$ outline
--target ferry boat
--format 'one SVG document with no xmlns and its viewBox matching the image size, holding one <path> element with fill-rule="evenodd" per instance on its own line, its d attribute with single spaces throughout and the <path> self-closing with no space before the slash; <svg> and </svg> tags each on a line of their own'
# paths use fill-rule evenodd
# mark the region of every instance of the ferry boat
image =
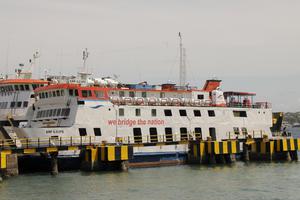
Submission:
<svg viewBox="0 0 300 200">
<path fill-rule="evenodd" d="M 134 84 L 119 84 L 113 87 L 64 83 L 44 86 L 35 89 L 35 96 L 37 100 L 28 110 L 28 122 L 25 127 L 17 128 L 16 134 L 21 138 L 51 138 L 51 143 L 59 142 L 59 138 L 68 137 L 74 137 L 73 143 L 81 137 L 87 138 L 92 136 L 98 142 L 113 143 L 118 142 L 134 144 L 134 159 L 130 164 L 135 165 L 141 165 L 146 163 L 163 164 L 180 163 L 185 161 L 188 149 L 187 140 L 208 139 L 214 140 L 241 139 L 250 135 L 254 137 L 272 136 L 270 128 L 272 124 L 272 113 L 271 104 L 266 102 L 254 102 L 255 93 L 230 91 L 223 93 L 220 89 L 221 80 L 212 79 L 207 81 L 202 89 L 178 87 L 174 84 L 150 85 L 146 83 Z"/>
<path fill-rule="evenodd" d="M 47 85 L 48 83 L 47 81 L 36 79 L 32 79 L 32 73 L 29 69 L 28 71 L 20 68 L 15 70 L 16 74 L 14 78 L 4 77 L 0 79 L 0 92 L 1 96 L 0 107 L 0 139 L 10 139 L 15 137 L 14 130 L 13 132 L 14 127 L 18 127 L 22 123 L 27 121 L 26 115 L 28 108 L 32 106 L 35 101 L 34 89 Z M 19 66 L 23 68 L 23 65 Z"/>
<path fill-rule="evenodd" d="M 266 102 L 254 102 L 255 93 L 230 91 L 226 92 L 221 91 L 221 80 L 213 79 L 207 80 L 203 88 L 190 87 L 185 84 L 185 52 L 182 43 L 181 33 L 180 36 L 180 86 L 170 83 L 158 85 L 150 85 L 146 82 L 135 84 L 123 84 L 109 77 L 98 79 L 90 78 L 86 65 L 88 55 L 87 48 L 83 53 L 83 63 L 85 72 L 79 73 L 80 81 L 72 79 L 65 81 L 55 81 L 43 87 L 35 88 L 33 98 L 37 101 L 29 107 L 26 115 L 27 123 L 14 129 L 19 138 L 27 138 L 32 142 L 38 138 L 37 145 L 39 147 L 41 138 L 46 138 L 50 144 L 58 145 L 65 142 L 62 138 L 72 138 L 72 143 L 79 143 L 91 141 L 99 143 L 125 143 L 134 145 L 134 159 L 130 161 L 131 165 L 146 165 L 180 163 L 185 162 L 188 150 L 188 140 L 197 140 L 206 139 L 219 141 L 231 139 L 243 139 L 250 135 L 254 138 L 267 136 L 272 137 L 271 129 L 272 123 L 272 113 L 271 104 Z M 77 151 L 64 154 L 69 156 L 78 155 Z"/>
</svg>

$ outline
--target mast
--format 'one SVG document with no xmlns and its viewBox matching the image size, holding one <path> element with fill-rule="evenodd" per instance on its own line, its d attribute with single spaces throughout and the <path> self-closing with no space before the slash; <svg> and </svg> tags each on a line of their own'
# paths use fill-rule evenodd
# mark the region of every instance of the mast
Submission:
<svg viewBox="0 0 300 200">
<path fill-rule="evenodd" d="M 88 73 L 88 69 L 86 63 L 87 59 L 89 55 L 89 53 L 86 47 L 83 52 L 83 72 Z"/>
<path fill-rule="evenodd" d="M 86 62 L 89 55 L 88 49 L 86 47 L 83 51 L 83 71 L 78 73 L 79 74 L 81 83 L 86 84 L 87 84 L 88 80 L 88 76 L 92 74 L 88 73 L 88 68 Z"/>
<path fill-rule="evenodd" d="M 179 31 L 179 41 L 180 55 L 179 72 L 179 86 L 182 88 L 184 88 L 186 81 L 186 69 L 185 60 L 186 56 L 185 52 L 185 48 L 183 48 L 182 39 L 181 33 Z"/>
</svg>

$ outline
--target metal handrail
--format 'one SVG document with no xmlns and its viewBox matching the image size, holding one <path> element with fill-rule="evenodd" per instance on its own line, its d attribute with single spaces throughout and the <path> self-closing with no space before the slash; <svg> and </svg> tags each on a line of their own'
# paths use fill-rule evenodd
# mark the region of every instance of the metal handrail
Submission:
<svg viewBox="0 0 300 200">
<path fill-rule="evenodd" d="M 61 137 L 48 137 L 26 138 L 22 138 L 8 139 L 0 140 L 0 149 L 7 148 L 24 148 L 47 147 L 73 146 L 86 146 L 99 145 L 106 142 L 105 140 L 100 140 L 100 136 L 63 136 Z M 161 134 L 154 135 L 149 135 L 135 136 L 115 137 L 115 142 L 125 144 L 157 143 L 166 142 L 186 142 L 192 140 L 202 139 L 203 133 L 188 132 L 188 133 Z M 245 136 L 250 135 L 254 138 L 264 138 L 265 132 L 261 130 L 258 131 L 253 131 L 252 133 L 248 132 Z M 227 139 L 236 139 L 236 136 L 240 136 L 237 138 L 241 139 L 241 134 L 237 135 L 232 132 L 227 132 Z M 21 147 L 17 146 L 19 143 Z"/>
</svg>

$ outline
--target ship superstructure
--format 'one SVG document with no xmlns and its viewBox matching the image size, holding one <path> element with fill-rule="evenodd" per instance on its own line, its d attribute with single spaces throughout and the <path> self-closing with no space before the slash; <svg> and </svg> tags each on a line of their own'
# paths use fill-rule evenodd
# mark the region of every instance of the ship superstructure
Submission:
<svg viewBox="0 0 300 200">
<path fill-rule="evenodd" d="M 223 92 L 219 89 L 221 80 L 207 80 L 203 89 L 177 87 L 173 84 L 149 85 L 145 83 L 137 84 L 122 84 L 117 87 L 84 86 L 79 84 L 55 84 L 35 89 L 36 102 L 29 111 L 30 115 L 26 127 L 18 129 L 18 137 L 25 138 L 51 137 L 54 141 L 61 137 L 72 137 L 87 136 L 96 137 L 99 142 L 112 143 L 119 141 L 136 144 L 150 144 L 142 147 L 135 147 L 135 155 L 139 156 L 154 155 L 159 156 L 174 155 L 178 159 L 179 154 L 185 155 L 188 148 L 186 144 L 177 143 L 191 139 L 209 139 L 218 141 L 230 139 L 242 139 L 250 135 L 254 137 L 261 137 L 265 135 L 272 137 L 270 129 L 272 125 L 272 112 L 270 103 L 254 103 L 254 93 L 240 92 Z M 156 145 L 165 141 L 170 145 Z"/>
<path fill-rule="evenodd" d="M 26 114 L 28 109 L 35 101 L 34 89 L 47 85 L 48 83 L 47 81 L 36 79 L 32 79 L 31 76 L 32 75 L 31 71 L 25 71 L 22 69 L 16 69 L 16 73 L 15 77 L 11 78 L 7 77 L 0 79 L 0 93 L 1 97 L 0 106 L 0 137 L 8 139 L 12 137 L 11 135 L 13 127 L 18 127 L 21 122 L 27 122 Z"/>
</svg>

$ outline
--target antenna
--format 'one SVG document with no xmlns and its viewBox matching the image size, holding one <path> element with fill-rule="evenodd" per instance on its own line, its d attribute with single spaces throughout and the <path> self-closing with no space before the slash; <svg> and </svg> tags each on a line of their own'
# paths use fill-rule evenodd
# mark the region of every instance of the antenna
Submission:
<svg viewBox="0 0 300 200">
<path fill-rule="evenodd" d="M 32 59 L 29 59 L 30 67 L 30 72 L 29 73 L 33 74 L 34 68 L 35 67 L 37 62 L 36 62 L 39 57 L 40 59 L 40 54 L 38 50 L 36 50 L 33 54 Z M 40 76 L 40 74 L 37 75 Z M 39 69 L 38 72 L 39 74 Z"/>
<path fill-rule="evenodd" d="M 86 61 L 89 55 L 89 53 L 86 47 L 85 50 L 83 52 L 83 66 L 84 72 L 88 73 L 86 72 L 88 72 L 87 64 L 86 66 Z"/>
<path fill-rule="evenodd" d="M 185 86 L 186 78 L 186 71 L 185 58 L 186 60 L 185 48 L 183 48 L 182 39 L 181 33 L 179 31 L 180 45 L 179 43 L 180 51 L 180 64 L 179 68 L 180 66 L 179 73 L 179 86 L 183 88 Z"/>
</svg>

